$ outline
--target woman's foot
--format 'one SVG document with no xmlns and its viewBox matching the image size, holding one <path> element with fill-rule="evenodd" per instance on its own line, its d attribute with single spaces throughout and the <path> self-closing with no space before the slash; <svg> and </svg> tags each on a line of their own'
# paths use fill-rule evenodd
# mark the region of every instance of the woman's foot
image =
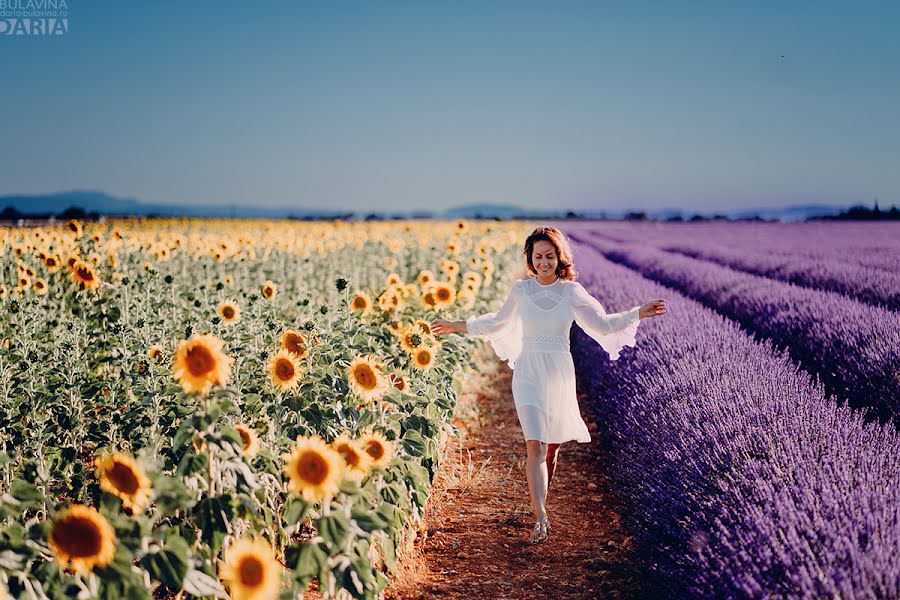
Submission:
<svg viewBox="0 0 900 600">
<path fill-rule="evenodd" d="M 551 528 L 549 520 L 547 517 L 543 517 L 536 522 L 530 542 L 532 544 L 541 543 L 546 542 L 549 536 L 549 532 Z"/>
</svg>

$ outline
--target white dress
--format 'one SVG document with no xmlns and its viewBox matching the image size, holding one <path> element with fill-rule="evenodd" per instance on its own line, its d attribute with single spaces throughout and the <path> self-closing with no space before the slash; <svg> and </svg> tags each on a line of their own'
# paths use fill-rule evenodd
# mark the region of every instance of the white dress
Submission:
<svg viewBox="0 0 900 600">
<path fill-rule="evenodd" d="M 636 346 L 635 336 L 640 320 L 640 305 L 619 313 L 607 314 L 600 302 L 591 296 L 580 283 L 561 279 L 549 285 L 540 284 L 535 277 L 516 281 L 509 292 L 503 305 L 498 311 L 466 319 L 467 330 L 470 335 L 490 340 L 496 354 L 513 368 L 512 390 L 517 413 L 525 439 L 557 444 L 568 441 L 589 442 L 591 438 L 579 411 L 576 393 L 574 365 L 569 347 L 570 328 L 573 320 L 608 352 L 611 360 L 617 360 L 623 346 Z"/>
</svg>

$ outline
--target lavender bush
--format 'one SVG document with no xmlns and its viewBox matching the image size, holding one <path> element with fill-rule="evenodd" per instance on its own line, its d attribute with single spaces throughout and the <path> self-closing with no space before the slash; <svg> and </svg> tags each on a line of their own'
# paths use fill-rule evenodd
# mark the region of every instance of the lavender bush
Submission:
<svg viewBox="0 0 900 600">
<path fill-rule="evenodd" d="M 613 240 L 647 243 L 660 248 L 699 240 L 728 247 L 748 254 L 788 259 L 801 258 L 878 270 L 883 273 L 900 274 L 900 224 L 891 222 L 819 222 L 797 223 L 701 222 L 671 223 L 631 221 L 590 222 L 566 224 L 568 230 L 576 231 L 580 229 L 599 232 Z"/>
<path fill-rule="evenodd" d="M 787 350 L 793 360 L 823 381 L 827 394 L 849 402 L 851 407 L 867 411 L 866 419 L 892 420 L 900 427 L 900 404 L 897 393 L 900 381 L 900 315 L 882 308 L 866 305 L 832 292 L 817 291 L 733 270 L 707 262 L 635 244 L 611 242 L 592 236 L 588 242 L 608 258 L 636 270 L 643 275 L 677 290 L 741 324 L 750 332 L 772 340 L 779 347 Z M 585 240 L 582 233 L 574 235 L 573 239 Z"/>
<path fill-rule="evenodd" d="M 900 492 L 900 435 L 894 428 L 864 423 L 861 415 L 825 396 L 823 387 L 791 363 L 790 357 L 767 341 L 756 342 L 731 321 L 693 301 L 610 262 L 588 246 L 575 243 L 574 250 L 583 285 L 612 312 L 645 299 L 666 298 L 668 315 L 645 322 L 639 327 L 637 348 L 625 348 L 620 359 L 613 363 L 589 337 L 573 326 L 572 349 L 580 385 L 601 408 L 600 429 L 609 452 L 611 485 L 626 504 L 624 518 L 635 535 L 636 557 L 653 576 L 653 594 L 665 597 L 766 598 L 829 597 L 854 598 L 900 598 Z"/>
<path fill-rule="evenodd" d="M 799 286 L 838 293 L 855 299 L 863 303 L 883 307 L 895 312 L 900 311 L 900 273 L 892 273 L 843 261 L 797 255 L 778 256 L 769 254 L 756 254 L 736 245 L 727 247 L 707 242 L 700 241 L 695 243 L 666 245 L 661 248 L 668 251 L 711 262 L 734 269 L 781 281 L 792 283 Z"/>
</svg>

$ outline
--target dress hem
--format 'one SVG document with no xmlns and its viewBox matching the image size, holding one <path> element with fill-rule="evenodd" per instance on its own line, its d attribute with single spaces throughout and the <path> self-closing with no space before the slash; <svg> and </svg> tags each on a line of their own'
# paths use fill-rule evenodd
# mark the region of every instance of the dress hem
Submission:
<svg viewBox="0 0 900 600">
<path fill-rule="evenodd" d="M 584 440 L 577 438 L 568 438 L 562 441 L 554 441 L 550 442 L 545 440 L 533 438 L 523 438 L 527 441 L 539 441 L 543 443 L 550 444 L 561 444 L 566 442 L 573 441 L 584 444 L 585 443 L 589 443 L 593 440 L 590 439 Z"/>
</svg>

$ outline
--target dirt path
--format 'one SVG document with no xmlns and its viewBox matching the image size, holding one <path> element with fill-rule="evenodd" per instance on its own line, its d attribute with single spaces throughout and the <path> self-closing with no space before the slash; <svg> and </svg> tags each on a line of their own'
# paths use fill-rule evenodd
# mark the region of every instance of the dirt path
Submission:
<svg viewBox="0 0 900 600">
<path fill-rule="evenodd" d="M 593 441 L 589 444 L 565 443 L 560 450 L 559 465 L 548 495 L 548 510 L 553 528 L 549 542 L 534 546 L 527 544 L 533 526 L 524 467 L 525 449 L 511 394 L 511 369 L 488 354 L 480 357 L 492 372 L 473 376 L 459 402 L 455 424 L 463 432 L 461 438 L 448 440 L 448 456 L 441 466 L 426 513 L 427 535 L 416 540 L 415 555 L 405 561 L 405 571 L 387 591 L 386 598 L 633 598 L 639 596 L 641 576 L 625 555 L 632 542 L 620 525 L 614 499 L 609 495 L 606 483 L 603 454 L 591 424 Z M 589 413 L 584 413 L 586 422 L 593 423 Z M 588 406 L 582 397 L 582 410 Z"/>
</svg>

